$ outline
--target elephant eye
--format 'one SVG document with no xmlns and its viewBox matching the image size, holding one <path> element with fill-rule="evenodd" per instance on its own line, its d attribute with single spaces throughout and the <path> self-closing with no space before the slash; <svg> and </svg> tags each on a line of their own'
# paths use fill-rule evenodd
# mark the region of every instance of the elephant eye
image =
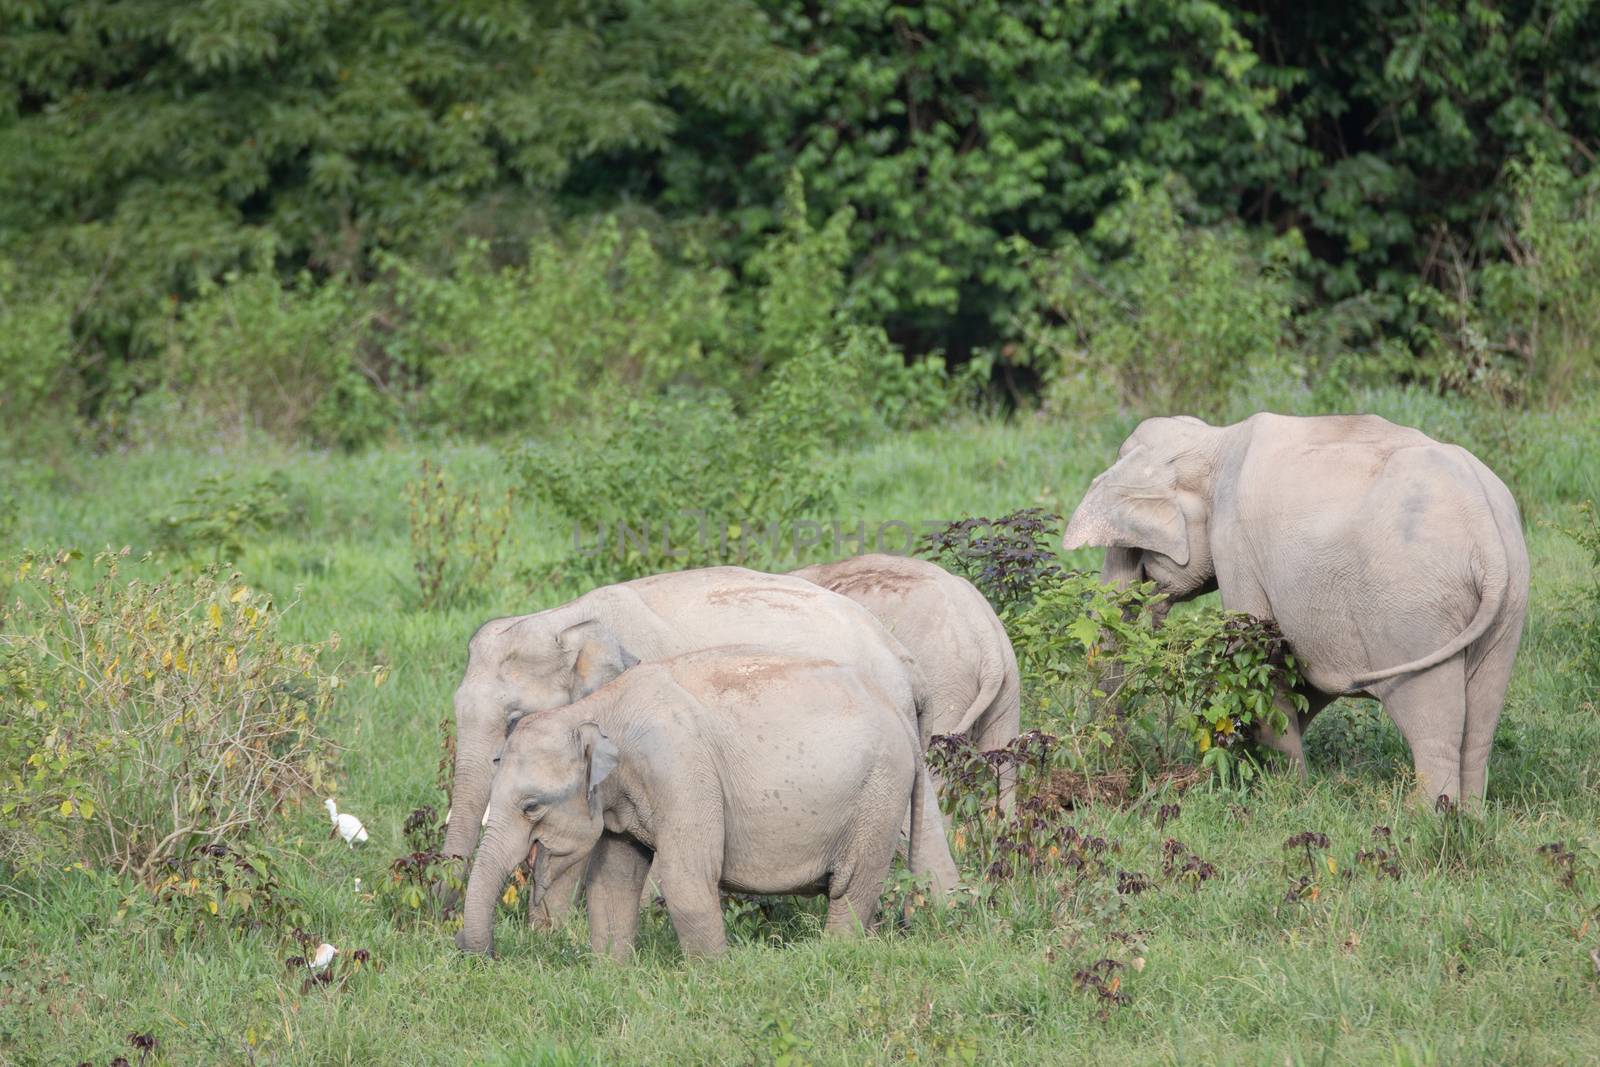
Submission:
<svg viewBox="0 0 1600 1067">
<path fill-rule="evenodd" d="M 542 813 L 543 805 L 538 801 L 534 799 L 528 799 L 523 802 L 521 809 L 524 815 L 532 820 Z"/>
<path fill-rule="evenodd" d="M 505 732 L 508 737 L 516 726 L 526 715 L 527 711 L 518 711 L 509 716 L 506 722 Z"/>
</svg>

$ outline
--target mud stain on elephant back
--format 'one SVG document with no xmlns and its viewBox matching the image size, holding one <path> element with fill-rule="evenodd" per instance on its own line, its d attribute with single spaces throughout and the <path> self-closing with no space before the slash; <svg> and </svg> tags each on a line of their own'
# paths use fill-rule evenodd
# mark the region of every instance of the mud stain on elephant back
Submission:
<svg viewBox="0 0 1600 1067">
<path fill-rule="evenodd" d="M 698 679 L 720 696 L 733 694 L 749 699 L 757 698 L 774 687 L 788 683 L 798 675 L 814 674 L 823 671 L 837 671 L 841 666 L 832 660 L 808 659 L 760 659 L 716 666 L 697 674 Z"/>
<path fill-rule="evenodd" d="M 923 583 L 925 579 L 890 568 L 841 568 L 842 574 L 829 566 L 816 568 L 812 581 L 822 587 L 843 595 L 879 593 L 898 596 L 908 595 Z"/>
<path fill-rule="evenodd" d="M 813 590 L 806 589 L 779 589 L 757 586 L 736 586 L 716 589 L 707 595 L 707 604 L 719 607 L 736 607 L 756 605 L 787 612 L 797 613 L 806 607 L 814 598 Z"/>
</svg>

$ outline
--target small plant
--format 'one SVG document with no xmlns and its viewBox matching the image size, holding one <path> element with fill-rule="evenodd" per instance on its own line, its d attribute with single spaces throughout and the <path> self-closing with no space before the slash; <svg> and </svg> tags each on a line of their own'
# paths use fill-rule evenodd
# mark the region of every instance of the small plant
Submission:
<svg viewBox="0 0 1600 1067">
<path fill-rule="evenodd" d="M 992 519 L 980 517 L 957 520 L 923 537 L 918 546 L 918 554 L 971 581 L 983 593 L 998 614 L 1007 615 L 1029 604 L 1040 589 L 1066 576 L 1053 548 L 1060 540 L 1061 517 L 1038 508 L 1027 508 Z"/>
<path fill-rule="evenodd" d="M 1053 581 L 1011 620 L 1011 637 L 1040 718 L 1059 726 L 1079 767 L 1130 760 L 1149 773 L 1195 758 L 1222 788 L 1251 779 L 1257 764 L 1246 743 L 1259 723 L 1283 728 L 1283 714 L 1274 701 L 1282 693 L 1293 706 L 1304 709 L 1296 664 L 1275 624 L 1239 613 L 1201 610 L 1170 616 L 1160 625 L 1157 609 L 1164 602 L 1148 585 L 1121 589 L 1101 583 L 1096 576 L 1071 573 Z"/>
<path fill-rule="evenodd" d="M 1314 831 L 1305 831 L 1294 835 L 1285 841 L 1283 848 L 1290 852 L 1298 852 L 1303 859 L 1302 874 L 1294 875 L 1290 862 L 1290 887 L 1284 898 L 1286 903 L 1314 903 L 1320 898 L 1322 887 L 1319 880 L 1324 870 L 1330 875 L 1337 873 L 1337 865 L 1332 856 L 1327 854 L 1331 841 L 1326 834 Z M 1317 862 L 1320 854 L 1323 863 Z"/>
<path fill-rule="evenodd" d="M 190 557 L 209 551 L 212 563 L 219 564 L 225 559 L 237 560 L 244 550 L 246 535 L 274 530 L 290 517 L 287 480 L 280 472 L 246 481 L 219 474 L 202 477 L 189 492 L 149 518 L 154 542 L 159 548 Z"/>
<path fill-rule="evenodd" d="M 810 1057 L 814 1044 L 795 1030 L 796 1016 L 780 1006 L 775 1006 L 762 1015 L 759 1033 L 762 1044 L 758 1049 L 756 1060 L 771 1067 L 811 1067 L 814 1061 Z"/>
<path fill-rule="evenodd" d="M 1392 829 L 1383 825 L 1375 825 L 1371 831 L 1375 842 L 1371 848 L 1358 850 L 1354 857 L 1356 865 L 1367 869 L 1379 876 L 1399 880 L 1401 876 L 1400 859 L 1397 846 L 1392 842 Z"/>
<path fill-rule="evenodd" d="M 501 549 L 510 525 L 511 495 L 508 490 L 499 506 L 485 505 L 478 491 L 462 492 L 450 484 L 442 468 L 425 459 L 418 480 L 408 483 L 406 493 L 409 509 L 413 568 L 417 578 L 422 610 L 453 605 L 483 591 L 499 562 Z"/>
<path fill-rule="evenodd" d="M 1074 973 L 1073 980 L 1075 986 L 1091 996 L 1098 1002 L 1098 1012 L 1102 1021 L 1108 1018 L 1111 1009 L 1125 1007 L 1131 1003 L 1131 997 L 1121 989 L 1123 984 L 1121 974 L 1125 969 L 1125 964 L 1119 960 L 1107 957 L 1098 960 Z"/>
<path fill-rule="evenodd" d="M 881 1063 L 924 1063 L 949 1067 L 966 1067 L 980 1062 L 978 1041 L 963 1031 L 962 1019 L 938 1008 L 929 989 L 916 989 L 913 1008 L 909 1011 L 897 1001 L 891 993 L 870 986 L 863 989 L 856 1002 L 856 1017 L 867 1032 L 880 1035 Z"/>
<path fill-rule="evenodd" d="M 250 842 L 240 842 L 235 848 L 217 842 L 202 847 L 189 856 L 168 863 L 167 872 L 154 886 L 154 899 L 171 925 L 175 941 L 191 940 L 205 930 L 218 926 L 236 929 L 279 928 L 304 920 L 304 908 L 286 892 L 272 872 L 273 866 L 264 852 Z"/>
<path fill-rule="evenodd" d="M 1196 891 L 1205 882 L 1217 876 L 1218 872 L 1215 865 L 1194 853 L 1183 842 L 1168 837 L 1162 845 L 1162 872 L 1167 879 L 1176 883 L 1185 884 Z"/>
</svg>

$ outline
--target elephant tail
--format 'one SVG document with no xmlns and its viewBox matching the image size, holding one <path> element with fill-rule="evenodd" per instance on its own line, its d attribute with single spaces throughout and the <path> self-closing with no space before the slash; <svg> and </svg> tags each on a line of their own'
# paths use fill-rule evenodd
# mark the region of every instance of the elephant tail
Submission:
<svg viewBox="0 0 1600 1067">
<path fill-rule="evenodd" d="M 1448 643 L 1425 657 L 1406 663 L 1357 676 L 1351 682 L 1351 690 L 1358 690 L 1374 682 L 1429 669 L 1453 657 L 1484 636 L 1495 622 L 1506 599 L 1510 581 L 1508 554 L 1500 528 L 1491 509 L 1487 517 L 1490 534 L 1479 541 L 1484 548 L 1483 570 L 1480 583 L 1481 599 L 1476 612 L 1464 630 Z"/>
</svg>

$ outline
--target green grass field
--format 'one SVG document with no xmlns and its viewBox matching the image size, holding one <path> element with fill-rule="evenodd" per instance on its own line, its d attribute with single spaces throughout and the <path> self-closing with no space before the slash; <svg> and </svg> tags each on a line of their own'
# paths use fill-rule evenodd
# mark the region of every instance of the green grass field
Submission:
<svg viewBox="0 0 1600 1067">
<path fill-rule="evenodd" d="M 84 548 L 148 544 L 147 515 L 207 473 L 285 471 L 302 512 L 293 523 L 250 542 L 237 567 L 290 609 L 285 624 L 298 639 L 341 635 L 338 656 L 354 679 L 326 727 L 341 746 L 340 803 L 366 820 L 372 840 L 357 852 L 332 839 L 318 798 L 287 813 L 275 851 L 281 879 L 308 906 L 307 930 L 372 959 L 344 985 L 303 989 L 282 961 L 299 949 L 281 930 L 211 934 L 177 944 L 131 887 L 109 876 L 69 870 L 0 889 L 0 1064 L 140 1062 L 126 1035 L 149 1031 L 160 1043 L 148 1063 L 943 1063 L 1544 1064 L 1600 1062 L 1600 834 L 1600 723 L 1593 665 L 1573 662 L 1565 609 L 1592 575 L 1582 551 L 1544 523 L 1600 491 L 1600 431 L 1592 417 L 1519 417 L 1516 461 L 1493 453 L 1494 431 L 1463 410 L 1412 393 L 1369 396 L 1369 408 L 1473 446 L 1519 493 L 1534 565 L 1533 607 L 1490 771 L 1490 799 L 1483 817 L 1451 821 L 1407 807 L 1409 757 L 1393 726 L 1371 706 L 1340 702 L 1310 731 L 1310 782 L 1276 770 L 1242 797 L 1202 788 L 1076 812 L 1078 829 L 1118 843 L 1102 876 L 1017 881 L 984 905 L 915 914 L 908 928 L 852 943 L 820 940 L 821 904 L 784 907 L 775 919 L 740 918 L 726 959 L 686 963 L 659 908 L 647 915 L 638 962 L 623 967 L 590 957 L 582 928 L 534 933 L 503 911 L 495 961 L 461 956 L 444 924 L 401 921 L 392 906 L 356 895 L 353 878 L 372 886 L 402 849 L 401 821 L 418 804 L 434 803 L 440 732 L 474 627 L 486 617 L 547 607 L 573 591 L 526 589 L 516 565 L 555 558 L 569 534 L 557 521 L 519 507 L 497 584 L 472 605 L 427 613 L 416 609 L 403 487 L 427 454 L 459 481 L 504 486 L 499 456 L 486 446 L 383 450 L 355 456 L 298 453 L 196 454 L 171 447 L 82 461 L 63 474 L 15 472 L 20 544 Z M 1131 425 L 1026 421 L 978 421 L 893 437 L 846 454 L 845 521 L 945 519 L 1036 506 L 1067 511 Z M 1193 887 L 1161 877 L 1163 841 L 1171 837 L 1214 864 L 1217 876 Z M 1356 860 L 1381 824 L 1398 859 L 1397 879 Z M 1562 841 L 1577 855 L 1572 887 L 1537 848 Z M 1100 976 L 1125 1002 L 1112 1001 L 1074 976 L 1104 958 Z M 1304 830 L 1329 837 L 1310 857 L 1283 844 Z M 1147 892 L 1118 893 L 1117 871 L 1149 875 Z M 381 689 L 359 676 L 376 662 L 393 668 Z M 1157 809 L 1174 802 L 1182 814 L 1158 826 Z M 1302 875 L 1314 883 L 1285 899 Z"/>
</svg>

